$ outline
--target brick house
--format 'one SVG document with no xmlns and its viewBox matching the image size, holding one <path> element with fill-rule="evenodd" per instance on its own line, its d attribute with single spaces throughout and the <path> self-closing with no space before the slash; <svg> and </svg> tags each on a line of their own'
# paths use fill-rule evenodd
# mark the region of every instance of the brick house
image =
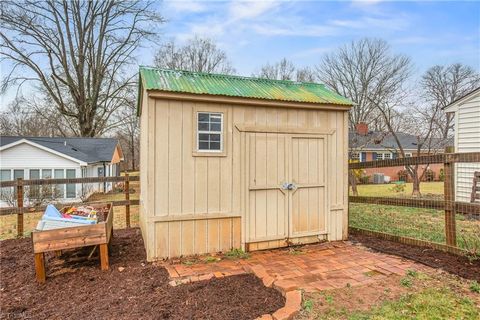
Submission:
<svg viewBox="0 0 480 320">
<path fill-rule="evenodd" d="M 357 160 L 361 162 L 378 160 L 393 159 L 402 157 L 399 147 L 393 135 L 388 132 L 370 131 L 367 124 L 363 123 L 356 124 L 356 130 L 349 133 L 349 158 L 352 160 Z M 405 180 L 398 173 L 406 169 L 402 166 L 392 167 L 365 169 L 363 173 L 364 179 L 371 183 L 375 173 L 382 173 L 392 181 Z M 407 133 L 397 132 L 396 134 L 405 153 L 406 157 L 418 156 L 418 140 L 416 136 Z M 452 145 L 451 141 L 445 141 L 440 139 L 436 139 L 430 144 L 430 148 L 422 148 L 420 154 L 421 155 L 436 153 L 443 153 L 447 145 Z M 425 174 L 423 178 L 424 181 L 429 180 L 439 181 L 441 174 L 442 164 L 430 164 L 427 169 L 432 171 L 434 176 Z M 428 165 L 419 165 L 419 173 L 421 174 Z M 409 176 L 406 180 L 409 181 Z"/>
</svg>

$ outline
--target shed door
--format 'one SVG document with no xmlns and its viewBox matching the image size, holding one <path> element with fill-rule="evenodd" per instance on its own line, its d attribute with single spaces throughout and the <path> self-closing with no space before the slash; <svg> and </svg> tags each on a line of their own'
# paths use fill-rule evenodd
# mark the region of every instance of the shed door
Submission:
<svg viewBox="0 0 480 320">
<path fill-rule="evenodd" d="M 290 237 L 294 237 L 309 236 L 324 233 L 326 229 L 326 168 L 326 142 L 324 138 L 312 137 L 292 137 L 290 153 L 291 159 L 289 162 L 289 176 L 294 188 L 289 192 L 290 232 Z"/>
<path fill-rule="evenodd" d="M 249 133 L 247 136 L 247 149 L 248 194 L 246 230 L 247 242 L 256 242 L 283 239 L 287 238 L 288 230 L 288 193 L 282 187 L 287 180 L 288 168 L 286 163 L 287 159 L 287 143 L 288 139 L 286 135 L 274 133 Z"/>
<path fill-rule="evenodd" d="M 289 238 L 315 235 L 325 231 L 326 205 L 326 188 L 325 184 L 326 176 L 326 141 L 323 137 L 315 136 L 305 136 L 276 133 L 248 133 L 246 142 L 247 158 L 248 186 L 247 215 L 246 228 L 247 242 L 256 242 L 278 240 L 284 240 Z"/>
</svg>

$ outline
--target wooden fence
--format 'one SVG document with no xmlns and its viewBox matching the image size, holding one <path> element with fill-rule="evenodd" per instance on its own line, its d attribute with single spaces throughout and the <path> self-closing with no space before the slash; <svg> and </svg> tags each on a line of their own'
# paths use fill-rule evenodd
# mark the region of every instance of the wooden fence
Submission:
<svg viewBox="0 0 480 320">
<path fill-rule="evenodd" d="M 435 209 L 445 211 L 445 229 L 446 247 L 447 251 L 458 252 L 457 243 L 456 214 L 463 214 L 480 216 L 480 203 L 455 202 L 455 174 L 454 163 L 480 163 L 480 152 L 472 153 L 449 153 L 414 157 L 350 163 L 348 168 L 354 170 L 360 169 L 405 166 L 440 164 L 444 165 L 444 200 L 413 198 L 377 197 L 349 196 L 349 203 L 361 203 L 385 205 Z M 389 239 L 406 243 L 410 243 L 416 240 L 419 245 L 425 245 L 428 241 L 414 239 L 371 230 L 363 230 L 351 227 L 351 231 L 358 233 L 376 234 L 384 238 L 388 236 Z M 433 247 L 438 247 L 438 243 L 431 243 Z"/>
<path fill-rule="evenodd" d="M 39 179 L 25 180 L 20 178 L 16 180 L 6 181 L 0 181 L 0 188 L 12 187 L 15 188 L 16 200 L 16 206 L 14 207 L 0 208 L 0 216 L 17 214 L 17 237 L 23 236 L 24 230 L 24 214 L 29 214 L 37 212 L 41 212 L 45 210 L 47 206 L 31 206 L 25 207 L 24 197 L 25 193 L 24 187 L 29 186 L 73 184 L 100 183 L 113 182 L 124 182 L 124 190 L 125 200 L 111 201 L 114 207 L 117 206 L 125 206 L 125 216 L 127 229 L 131 226 L 130 210 L 130 206 L 139 204 L 139 200 L 130 200 L 130 181 L 139 181 L 139 176 L 130 176 L 127 173 L 123 176 L 111 177 L 97 177 L 77 178 L 55 179 Z M 61 203 L 65 206 L 70 205 L 79 205 L 79 202 L 73 203 Z M 88 204 L 101 203 L 99 202 L 88 202 Z"/>
</svg>

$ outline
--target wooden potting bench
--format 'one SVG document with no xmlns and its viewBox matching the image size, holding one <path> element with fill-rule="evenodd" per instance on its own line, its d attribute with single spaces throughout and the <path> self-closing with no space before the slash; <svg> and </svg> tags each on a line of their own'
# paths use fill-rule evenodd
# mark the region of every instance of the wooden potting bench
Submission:
<svg viewBox="0 0 480 320">
<path fill-rule="evenodd" d="M 108 205 L 108 214 L 104 221 L 91 225 L 82 226 L 40 231 L 32 231 L 32 237 L 35 265 L 36 278 L 38 282 L 42 283 L 46 281 L 45 260 L 44 256 L 45 252 L 59 252 L 62 250 L 98 245 L 99 249 L 100 262 L 102 270 L 109 270 L 108 245 L 112 237 L 113 221 L 113 207 L 111 203 L 104 204 L 99 204 L 89 205 L 95 208 L 104 208 Z"/>
</svg>

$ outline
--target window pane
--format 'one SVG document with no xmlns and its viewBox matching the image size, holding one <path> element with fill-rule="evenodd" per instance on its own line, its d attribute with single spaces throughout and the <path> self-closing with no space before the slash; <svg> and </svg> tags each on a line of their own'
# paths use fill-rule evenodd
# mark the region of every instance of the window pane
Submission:
<svg viewBox="0 0 480 320">
<path fill-rule="evenodd" d="M 14 179 L 22 178 L 23 180 L 24 176 L 24 170 L 14 170 Z"/>
<path fill-rule="evenodd" d="M 210 139 L 211 141 L 220 142 L 221 136 L 220 134 L 210 134 Z"/>
<path fill-rule="evenodd" d="M 211 123 L 210 126 L 210 131 L 221 131 L 221 124 L 219 123 Z"/>
<path fill-rule="evenodd" d="M 54 186 L 55 198 L 64 198 L 65 189 L 65 185 L 63 184 L 59 184 Z M 65 177 L 64 174 L 64 169 L 55 169 L 54 172 L 54 178 L 57 179 L 62 179 Z"/>
<path fill-rule="evenodd" d="M 210 117 L 210 121 L 216 123 L 220 123 L 221 121 L 221 116 L 219 115 L 211 115 Z"/>
<path fill-rule="evenodd" d="M 50 169 L 43 169 L 42 172 L 42 178 L 44 179 L 48 179 L 52 178 L 52 170 Z"/>
<path fill-rule="evenodd" d="M 209 114 L 207 113 L 199 113 L 198 116 L 198 121 L 208 122 L 209 120 Z"/>
<path fill-rule="evenodd" d="M 0 181 L 10 181 L 11 179 L 11 170 L 9 169 L 5 169 L 0 171 L 1 172 Z"/>
<path fill-rule="evenodd" d="M 207 142 L 200 141 L 199 144 L 199 149 L 202 150 L 209 150 L 209 143 Z"/>
<path fill-rule="evenodd" d="M 76 184 L 67 184 L 66 187 L 66 197 L 69 198 L 75 198 L 76 196 Z M 76 176 L 76 170 L 74 169 L 67 169 L 66 172 L 66 178 L 75 178 Z"/>
<path fill-rule="evenodd" d="M 220 150 L 220 142 L 210 142 L 210 150 Z"/>
<path fill-rule="evenodd" d="M 207 134 L 199 134 L 199 140 L 202 141 L 207 141 L 209 140 L 209 136 L 211 135 Z"/>
<path fill-rule="evenodd" d="M 208 122 L 200 122 L 198 125 L 198 130 L 201 131 L 207 131 L 209 130 L 209 126 Z"/>
<path fill-rule="evenodd" d="M 198 133 L 197 137 L 198 141 L 198 150 L 212 150 L 216 151 L 221 150 L 222 134 L 222 127 L 223 115 L 220 113 L 211 113 L 203 112 L 198 114 Z"/>
<path fill-rule="evenodd" d="M 30 169 L 29 172 L 29 179 L 39 179 L 40 177 L 40 170 L 38 169 Z"/>
</svg>

